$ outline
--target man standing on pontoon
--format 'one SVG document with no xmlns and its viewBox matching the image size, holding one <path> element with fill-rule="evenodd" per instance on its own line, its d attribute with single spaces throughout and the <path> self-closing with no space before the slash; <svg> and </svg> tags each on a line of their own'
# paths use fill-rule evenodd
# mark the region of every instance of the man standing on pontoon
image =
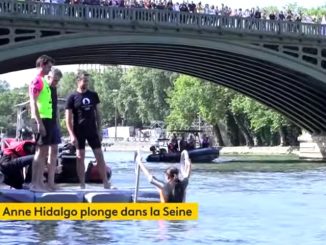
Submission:
<svg viewBox="0 0 326 245">
<path fill-rule="evenodd" d="M 51 143 L 53 136 L 53 126 L 52 104 L 51 91 L 48 83 L 46 77 L 54 64 L 54 59 L 46 55 L 41 55 L 36 61 L 37 74 L 34 80 L 30 83 L 29 88 L 29 95 L 30 99 L 31 113 L 33 121 L 33 130 L 36 136 L 35 138 L 36 144 L 36 151 L 32 165 L 32 177 L 30 189 L 36 191 L 48 191 L 43 181 L 43 175 L 45 166 L 47 162 L 47 158 L 49 147 Z"/>
<path fill-rule="evenodd" d="M 85 187 L 85 166 L 84 162 L 85 158 L 85 148 L 86 140 L 93 151 L 98 165 L 103 184 L 106 189 L 110 188 L 110 184 L 108 181 L 106 171 L 106 166 L 101 146 L 102 134 L 100 113 L 99 106 L 100 101 L 97 93 L 88 89 L 88 87 L 90 80 L 90 75 L 85 71 L 78 71 L 76 79 L 77 83 L 77 91 L 69 95 L 66 102 L 66 123 L 72 144 L 76 145 L 77 151 L 76 153 L 77 157 L 77 173 L 80 181 L 80 185 L 83 190 Z"/>
</svg>

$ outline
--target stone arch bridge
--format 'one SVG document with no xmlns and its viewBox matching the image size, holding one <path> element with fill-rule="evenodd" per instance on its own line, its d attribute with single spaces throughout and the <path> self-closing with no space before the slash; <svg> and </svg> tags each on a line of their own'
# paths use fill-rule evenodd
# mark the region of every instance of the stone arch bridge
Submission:
<svg viewBox="0 0 326 245">
<path fill-rule="evenodd" d="M 260 20 L 246 18 L 184 13 L 165 10 L 150 10 L 134 8 L 121 8 L 97 6 L 56 4 L 2 0 L 0 4 L 0 74 L 34 67 L 35 58 L 45 53 L 55 58 L 57 65 L 82 63 L 93 64 L 119 64 L 152 67 L 178 72 L 202 78 L 221 85 L 226 86 L 253 98 L 283 114 L 299 126 L 307 131 L 311 137 L 308 141 L 314 141 L 317 145 L 309 146 L 309 151 L 315 151 L 310 147 L 318 147 L 318 152 L 325 153 L 326 111 L 326 26 L 322 25 L 293 22 Z"/>
</svg>

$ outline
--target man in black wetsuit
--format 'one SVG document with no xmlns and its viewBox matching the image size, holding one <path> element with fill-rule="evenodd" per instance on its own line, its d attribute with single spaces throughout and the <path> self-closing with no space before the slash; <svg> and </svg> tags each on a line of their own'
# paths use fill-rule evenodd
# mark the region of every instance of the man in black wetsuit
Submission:
<svg viewBox="0 0 326 245">
<path fill-rule="evenodd" d="M 77 83 L 77 91 L 76 91 L 68 96 L 66 104 L 66 123 L 72 144 L 76 145 L 77 151 L 76 150 L 77 162 L 77 172 L 79 179 L 81 188 L 85 189 L 85 167 L 84 163 L 85 157 L 85 146 L 86 140 L 92 149 L 96 159 L 104 186 L 104 188 L 110 188 L 110 184 L 108 181 L 106 173 L 106 166 L 101 146 L 102 134 L 100 112 L 99 107 L 100 101 L 97 93 L 88 89 L 88 85 L 90 81 L 90 75 L 85 71 L 78 71 L 76 79 Z"/>
</svg>

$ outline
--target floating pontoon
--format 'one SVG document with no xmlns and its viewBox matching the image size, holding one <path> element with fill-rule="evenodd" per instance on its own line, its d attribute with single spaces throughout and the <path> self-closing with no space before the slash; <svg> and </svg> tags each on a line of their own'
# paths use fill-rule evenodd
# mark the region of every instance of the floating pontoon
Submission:
<svg viewBox="0 0 326 245">
<path fill-rule="evenodd" d="M 111 189 L 105 190 L 100 187 L 97 189 L 89 189 L 77 190 L 79 189 L 72 190 L 71 187 L 53 192 L 34 192 L 29 190 L 25 190 L 7 189 L 5 187 L 0 189 L 0 202 L 25 202 L 32 203 L 30 202 L 53 203 L 70 203 L 74 202 L 99 203 L 130 203 L 135 201 L 133 189 Z M 138 191 L 137 202 L 159 202 L 160 198 L 158 192 L 155 190 L 148 190 L 144 189 Z"/>
</svg>

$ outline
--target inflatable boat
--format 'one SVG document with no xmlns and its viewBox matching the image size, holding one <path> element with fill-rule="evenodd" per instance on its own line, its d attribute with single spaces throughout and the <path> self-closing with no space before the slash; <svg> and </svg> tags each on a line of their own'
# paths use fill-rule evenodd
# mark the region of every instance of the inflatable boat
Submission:
<svg viewBox="0 0 326 245">
<path fill-rule="evenodd" d="M 208 163 L 219 157 L 219 148 L 210 147 L 208 148 L 199 148 L 191 150 L 189 150 L 189 156 L 193 163 Z M 165 152 L 160 152 L 155 154 L 151 154 L 146 158 L 147 162 L 171 162 L 175 163 L 176 162 L 180 162 L 180 158 L 181 154 L 180 152 L 169 153 Z"/>
</svg>

